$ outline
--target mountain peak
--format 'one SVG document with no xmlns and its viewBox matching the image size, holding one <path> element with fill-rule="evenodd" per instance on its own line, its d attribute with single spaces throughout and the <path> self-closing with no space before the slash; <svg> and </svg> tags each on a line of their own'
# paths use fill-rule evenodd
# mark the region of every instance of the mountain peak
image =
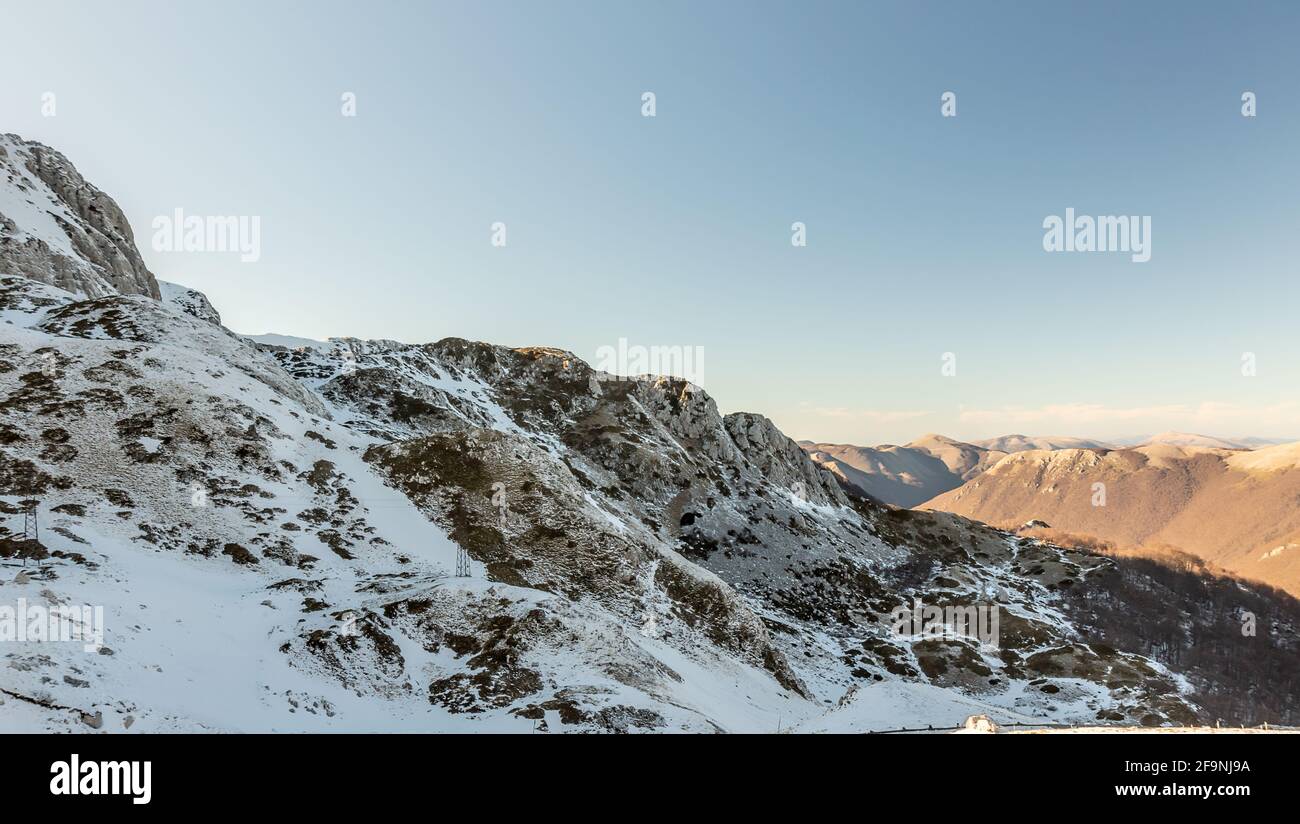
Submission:
<svg viewBox="0 0 1300 824">
<path fill-rule="evenodd" d="M 145 265 L 137 249 L 129 223 L 113 199 L 85 180 L 63 153 L 10 133 L 0 136 L 0 274 L 20 275 L 89 298 L 118 294 L 161 297 L 157 281 Z"/>
<path fill-rule="evenodd" d="M 937 442 L 949 445 L 964 445 L 963 442 L 938 433 L 927 433 L 909 443 L 915 445 Z"/>
<path fill-rule="evenodd" d="M 1145 441 L 1143 445 L 1161 444 L 1175 446 L 1191 446 L 1226 449 L 1241 449 L 1250 447 L 1240 441 L 1199 434 L 1176 431 L 1165 431 L 1152 436 Z"/>
</svg>

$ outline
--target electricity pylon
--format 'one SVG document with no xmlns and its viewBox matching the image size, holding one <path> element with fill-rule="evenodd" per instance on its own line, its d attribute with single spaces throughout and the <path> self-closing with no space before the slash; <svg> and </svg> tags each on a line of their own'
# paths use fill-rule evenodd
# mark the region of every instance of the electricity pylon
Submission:
<svg viewBox="0 0 1300 824">
<path fill-rule="evenodd" d="M 39 527 L 37 515 L 37 500 L 28 500 L 23 502 L 27 506 L 24 511 L 23 536 L 25 540 L 39 540 Z"/>
</svg>

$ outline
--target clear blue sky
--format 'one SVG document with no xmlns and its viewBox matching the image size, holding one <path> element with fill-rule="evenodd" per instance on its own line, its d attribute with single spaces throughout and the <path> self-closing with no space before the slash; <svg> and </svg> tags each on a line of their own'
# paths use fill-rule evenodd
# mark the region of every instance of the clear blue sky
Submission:
<svg viewBox="0 0 1300 824">
<path fill-rule="evenodd" d="M 703 346 L 705 385 L 724 410 L 763 411 L 794 437 L 869 443 L 905 441 L 931 430 L 969 439 L 1013 432 L 1114 437 L 1177 428 L 1223 435 L 1300 436 L 1300 344 L 1295 240 L 1300 217 L 1300 4 L 1144 3 L 431 3 L 20 3 L 4 0 L 0 129 L 56 146 L 121 204 L 156 275 L 206 291 L 235 331 L 427 341 L 453 335 L 513 345 L 554 344 L 590 360 L 607 343 Z M 262 260 L 246 265 L 236 255 L 156 253 L 149 248 L 151 220 L 180 207 L 188 213 L 260 215 Z M 1152 261 L 1137 265 L 1121 254 L 1046 254 L 1041 221 L 1070 207 L 1082 214 L 1151 215 Z M 940 117 L 942 92 L 958 94 L 958 117 Z M 790 246 L 791 222 L 807 223 L 808 247 Z M 488 243 L 493 221 L 508 224 L 507 248 Z M 340 94 L 357 93 L 357 118 L 340 116 Z M 1240 116 L 1244 90 L 1258 95 L 1258 117 Z M 657 94 L 657 117 L 641 117 L 641 92 Z M 1258 376 L 1241 376 L 1241 354 L 1256 352 Z M 957 376 L 940 376 L 942 353 L 956 353 Z M 42 117 L 41 94 L 56 92 L 57 116 Z"/>
</svg>

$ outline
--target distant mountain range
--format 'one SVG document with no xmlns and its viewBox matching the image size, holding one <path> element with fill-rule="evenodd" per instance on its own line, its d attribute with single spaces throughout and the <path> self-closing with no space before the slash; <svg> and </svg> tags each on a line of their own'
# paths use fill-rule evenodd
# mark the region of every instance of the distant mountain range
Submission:
<svg viewBox="0 0 1300 824">
<path fill-rule="evenodd" d="M 1032 521 L 1049 528 L 1051 540 L 1108 543 L 1121 550 L 1180 550 L 1239 576 L 1260 580 L 1300 596 L 1300 444 L 1254 437 L 1227 438 L 1180 432 L 1163 432 L 1128 445 L 1068 437 L 1010 435 L 967 443 L 931 433 L 904 446 L 882 445 L 876 447 L 800 442 L 815 462 L 831 472 L 850 491 L 899 507 L 946 511 L 1012 531 Z M 1096 483 L 1104 485 L 1104 498 L 1098 498 Z"/>
<path fill-rule="evenodd" d="M 1109 451 L 1072 449 L 1022 452 L 1007 457 L 973 480 L 930 500 L 920 508 L 947 511 L 1006 528 L 1037 518 L 1061 533 L 1113 542 L 1122 548 L 1176 548 L 1218 565 L 1239 576 L 1261 580 L 1300 596 L 1300 463 L 1300 442 L 1248 450 L 1157 444 Z"/>
<path fill-rule="evenodd" d="M 1184 432 L 1170 431 L 1147 437 L 1117 439 L 1110 442 L 1116 447 L 1131 447 L 1158 444 L 1227 449 L 1254 449 L 1291 442 L 1295 439 L 1250 437 L 1240 438 L 1223 438 Z"/>
<path fill-rule="evenodd" d="M 918 506 L 979 476 L 1009 455 L 1030 451 L 1054 451 L 1072 449 L 1118 450 L 1142 446 L 1161 445 L 1232 450 L 1249 450 L 1289 443 L 1285 440 L 1254 437 L 1226 438 L 1174 431 L 1148 436 L 1107 441 L 1065 436 L 1028 436 L 1016 434 L 966 442 L 935 434 L 927 434 L 905 445 L 882 444 L 874 447 L 816 442 L 805 440 L 798 442 L 818 464 L 830 471 L 844 484 L 882 503 L 909 508 Z"/>
<path fill-rule="evenodd" d="M 1050 450 L 1070 448 L 1112 448 L 1102 442 L 1070 437 L 1029 437 L 1017 434 L 973 442 L 964 442 L 936 434 L 928 434 L 903 446 L 886 444 L 873 447 L 800 441 L 801 445 L 815 461 L 833 473 L 843 483 L 880 502 L 910 508 L 919 505 L 976 477 L 1010 454 L 1027 450 Z"/>
</svg>

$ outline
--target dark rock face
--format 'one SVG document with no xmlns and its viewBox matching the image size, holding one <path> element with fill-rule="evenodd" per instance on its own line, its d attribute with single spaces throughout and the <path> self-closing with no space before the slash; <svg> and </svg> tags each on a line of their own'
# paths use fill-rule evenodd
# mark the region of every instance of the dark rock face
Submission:
<svg viewBox="0 0 1300 824">
<path fill-rule="evenodd" d="M 114 200 L 85 180 L 68 159 L 59 152 L 11 134 L 0 136 L 0 274 L 19 275 L 91 298 L 115 294 L 160 297 L 159 287 L 137 250 L 130 225 Z"/>
</svg>

